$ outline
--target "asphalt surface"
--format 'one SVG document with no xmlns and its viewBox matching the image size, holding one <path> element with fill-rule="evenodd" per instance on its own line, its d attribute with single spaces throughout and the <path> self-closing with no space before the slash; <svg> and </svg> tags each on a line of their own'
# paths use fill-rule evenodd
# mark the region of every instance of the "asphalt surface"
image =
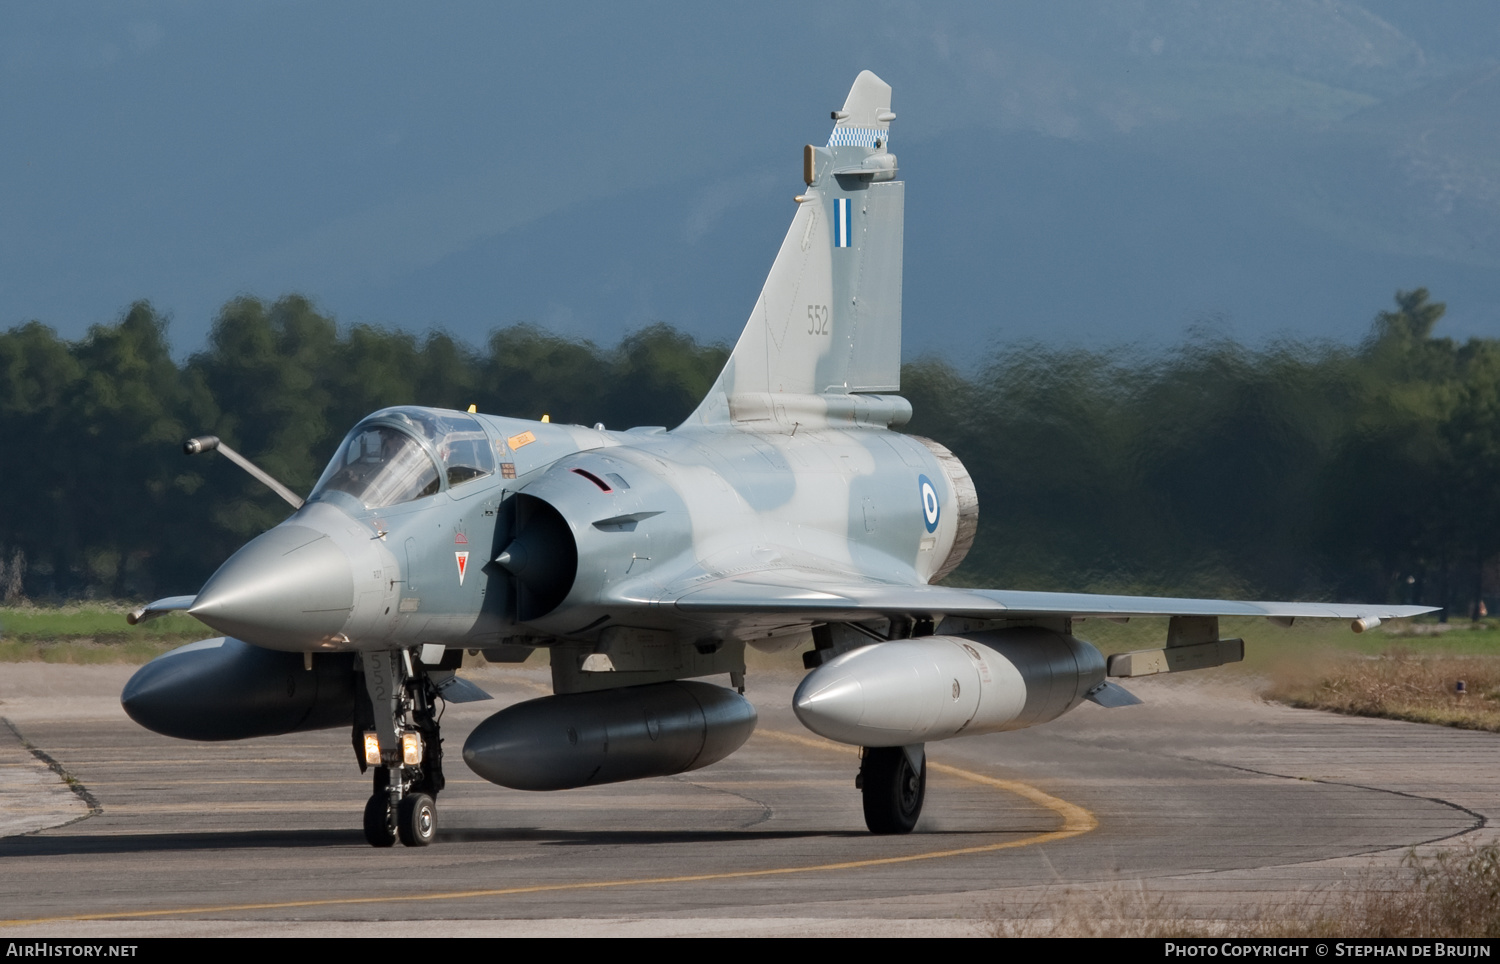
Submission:
<svg viewBox="0 0 1500 964">
<path fill-rule="evenodd" d="M 548 794 L 503 790 L 468 772 L 458 752 L 470 728 L 506 704 L 546 693 L 544 672 L 487 670 L 474 677 L 497 701 L 449 707 L 443 720 L 449 785 L 439 799 L 439 840 L 431 848 L 376 850 L 364 844 L 359 819 L 369 788 L 343 730 L 222 744 L 186 744 L 137 728 L 119 709 L 118 693 L 132 668 L 0 665 L 0 858 L 6 894 L 0 930 L 8 936 L 157 935 L 787 935 L 810 936 L 984 934 L 1001 922 L 1058 915 L 1060 905 L 1147 903 L 1179 915 L 1233 921 L 1276 907 L 1316 903 L 1344 881 L 1394 868 L 1411 849 L 1489 841 L 1500 800 L 1499 735 L 1292 710 L 1255 700 L 1250 681 L 1209 674 L 1131 684 L 1147 705 L 1107 711 L 1089 704 L 1039 729 L 932 744 L 926 807 L 916 834 L 873 838 L 863 827 L 854 752 L 808 735 L 789 712 L 793 675 L 752 675 L 747 694 L 761 711 L 760 728 L 742 750 L 717 765 L 681 776 Z"/>
</svg>

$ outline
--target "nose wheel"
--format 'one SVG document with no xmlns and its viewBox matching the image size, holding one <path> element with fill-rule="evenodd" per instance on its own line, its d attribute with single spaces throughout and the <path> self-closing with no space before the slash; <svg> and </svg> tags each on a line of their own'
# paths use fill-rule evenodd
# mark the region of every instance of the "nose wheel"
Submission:
<svg viewBox="0 0 1500 964">
<path fill-rule="evenodd" d="M 388 792 L 376 792 L 370 797 L 364 809 L 363 824 L 364 835 L 370 845 L 379 848 L 390 848 L 395 842 L 397 836 L 390 819 L 390 804 Z"/>
<path fill-rule="evenodd" d="M 437 827 L 435 797 L 444 787 L 441 763 L 441 739 L 435 711 L 437 692 L 424 670 L 407 655 L 398 651 L 390 653 L 366 652 L 363 657 L 369 714 L 356 724 L 354 736 L 362 767 L 373 766 L 373 792 L 363 811 L 364 837 L 372 847 L 391 848 L 398 838 L 407 847 L 425 847 L 434 841 Z M 371 735 L 362 731 L 365 726 L 372 727 L 379 755 L 377 763 L 368 742 Z"/>
<path fill-rule="evenodd" d="M 383 768 L 376 779 L 375 791 L 366 803 L 363 818 L 364 837 L 371 846 L 382 848 L 392 847 L 398 838 L 403 845 L 410 847 L 430 846 L 435 837 L 437 820 L 434 797 L 425 792 L 409 791 L 393 803 L 393 796 L 389 790 L 389 778 Z"/>
<path fill-rule="evenodd" d="M 402 843 L 409 847 L 426 846 L 432 842 L 436 831 L 435 804 L 433 798 L 424 793 L 415 793 L 402 798 L 397 811 L 397 832 Z"/>
<path fill-rule="evenodd" d="M 918 745 L 913 748 L 901 747 L 864 747 L 858 784 L 862 791 L 864 815 L 868 829 L 875 834 L 906 834 L 914 829 L 920 816 L 925 796 L 926 761 L 924 747 Z"/>
</svg>

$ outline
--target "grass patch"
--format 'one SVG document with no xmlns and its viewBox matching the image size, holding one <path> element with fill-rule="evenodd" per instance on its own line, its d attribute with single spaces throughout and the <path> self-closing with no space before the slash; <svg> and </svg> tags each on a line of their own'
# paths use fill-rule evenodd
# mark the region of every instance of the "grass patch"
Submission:
<svg viewBox="0 0 1500 964">
<path fill-rule="evenodd" d="M 16 607 L 0 607 L 0 636 L 6 637 L 23 635 L 44 638 L 109 636 L 152 637 L 174 637 L 202 632 L 205 627 L 195 619 L 182 613 L 170 613 L 133 627 L 126 624 L 126 614 L 134 607 L 126 603 L 90 603 L 51 607 L 32 606 Z"/>
<path fill-rule="evenodd" d="M 90 664 L 115 663 L 135 664 L 144 663 L 177 646 L 213 635 L 212 631 L 185 614 L 173 613 L 133 627 L 126 623 L 125 614 L 132 607 L 123 603 L 91 603 L 54 607 L 31 606 L 0 608 L 0 662 L 39 661 L 53 663 Z"/>
<path fill-rule="evenodd" d="M 1404 647 L 1394 647 L 1377 657 L 1351 653 L 1325 653 L 1316 661 L 1311 672 L 1283 667 L 1273 672 L 1268 697 L 1296 706 L 1351 714 L 1500 732 L 1500 655 L 1421 654 Z M 1456 693 L 1456 682 L 1462 679 L 1467 692 L 1461 696 Z"/>
<path fill-rule="evenodd" d="M 1367 930 L 1361 937 L 1407 937 L 1436 936 L 1466 938 L 1500 938 L 1500 843 L 1458 851 L 1446 851 L 1428 859 L 1408 858 L 1407 865 L 1414 872 L 1407 887 L 1367 893 L 1353 902 L 1352 911 Z"/>
<path fill-rule="evenodd" d="M 1410 854 L 1398 869 L 1367 872 L 1341 886 L 1294 899 L 1275 901 L 1249 908 L 1236 906 L 1211 917 L 1196 916 L 1138 884 L 1111 888 L 1064 891 L 1057 899 L 1043 899 L 1018 918 L 994 920 L 990 928 L 994 936 L 1060 937 L 1233 938 L 1345 938 L 1349 939 L 1448 938 L 1500 938 L 1500 843 L 1421 856 Z"/>
<path fill-rule="evenodd" d="M 1307 620 L 1284 630 L 1262 619 L 1222 619 L 1220 634 L 1226 638 L 1240 637 L 1246 640 L 1246 660 L 1220 672 L 1253 674 L 1272 681 L 1262 695 L 1295 706 L 1358 715 L 1500 732 L 1500 627 L 1493 622 L 1445 624 L 1401 622 L 1359 635 L 1343 620 Z M 1165 639 L 1167 619 L 1139 619 L 1123 625 L 1092 619 L 1075 625 L 1075 635 L 1088 639 L 1106 653 L 1161 647 Z M 1457 697 L 1455 683 L 1464 680 L 1467 695 Z"/>
</svg>

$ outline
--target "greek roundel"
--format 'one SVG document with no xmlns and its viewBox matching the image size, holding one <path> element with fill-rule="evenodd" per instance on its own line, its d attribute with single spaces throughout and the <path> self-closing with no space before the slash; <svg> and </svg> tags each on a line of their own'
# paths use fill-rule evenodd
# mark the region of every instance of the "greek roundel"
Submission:
<svg viewBox="0 0 1500 964">
<path fill-rule="evenodd" d="M 929 478 L 924 475 L 919 475 L 919 486 L 924 524 L 928 533 L 936 530 L 940 516 L 940 502 L 934 486 Z"/>
</svg>

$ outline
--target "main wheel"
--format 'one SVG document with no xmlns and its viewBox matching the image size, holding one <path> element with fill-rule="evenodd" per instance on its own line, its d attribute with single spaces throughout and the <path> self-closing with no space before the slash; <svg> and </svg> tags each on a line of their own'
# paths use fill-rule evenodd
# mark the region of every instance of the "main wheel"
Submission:
<svg viewBox="0 0 1500 964">
<path fill-rule="evenodd" d="M 382 792 L 376 792 L 368 800 L 364 810 L 363 827 L 367 842 L 374 847 L 392 847 L 395 841 L 395 835 L 392 831 L 389 820 L 389 794 Z"/>
<path fill-rule="evenodd" d="M 432 797 L 424 793 L 414 793 L 403 797 L 398 808 L 398 833 L 403 844 L 409 847 L 427 846 L 434 840 L 436 827 L 435 803 Z"/>
<path fill-rule="evenodd" d="M 909 757 L 901 747 L 865 748 L 860 772 L 864 813 L 868 829 L 874 834 L 903 834 L 913 831 L 920 815 L 925 795 L 925 754 L 920 770 L 912 766 Z"/>
</svg>

